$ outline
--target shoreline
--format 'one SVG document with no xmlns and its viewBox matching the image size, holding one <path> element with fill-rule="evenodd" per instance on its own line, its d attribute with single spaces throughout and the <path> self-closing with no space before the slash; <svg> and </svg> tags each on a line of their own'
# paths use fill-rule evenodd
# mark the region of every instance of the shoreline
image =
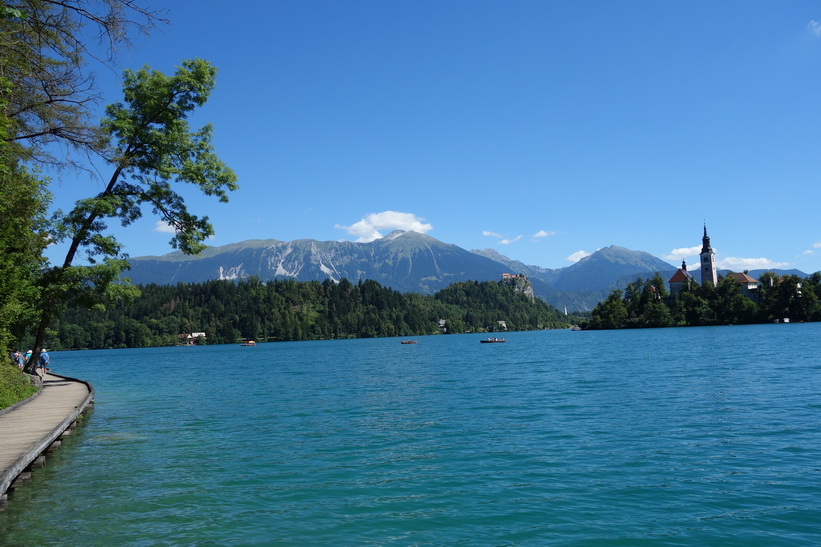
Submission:
<svg viewBox="0 0 821 547">
<path fill-rule="evenodd" d="M 63 438 L 67 437 L 94 405 L 94 388 L 89 382 L 49 372 L 43 379 L 38 392 L 0 412 L 0 436 L 5 440 L 0 449 L 0 512 L 9 501 L 9 493 L 31 479 L 32 470 L 45 466 L 47 454 L 59 448 Z"/>
</svg>

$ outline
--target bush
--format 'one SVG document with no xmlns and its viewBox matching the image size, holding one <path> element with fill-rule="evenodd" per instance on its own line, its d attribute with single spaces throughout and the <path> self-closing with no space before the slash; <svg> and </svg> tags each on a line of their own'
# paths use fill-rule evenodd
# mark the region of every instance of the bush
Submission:
<svg viewBox="0 0 821 547">
<path fill-rule="evenodd" d="M 21 372 L 15 364 L 5 364 L 0 364 L 0 409 L 6 408 L 32 395 L 36 392 L 36 388 L 27 374 Z"/>
</svg>

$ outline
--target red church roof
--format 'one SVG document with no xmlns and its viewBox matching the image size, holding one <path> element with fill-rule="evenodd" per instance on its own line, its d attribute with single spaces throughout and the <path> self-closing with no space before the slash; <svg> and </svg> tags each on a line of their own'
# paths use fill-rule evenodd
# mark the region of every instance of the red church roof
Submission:
<svg viewBox="0 0 821 547">
<path fill-rule="evenodd" d="M 670 278 L 669 283 L 683 282 L 689 279 L 692 279 L 692 276 L 685 269 L 679 268 L 674 275 Z"/>
</svg>

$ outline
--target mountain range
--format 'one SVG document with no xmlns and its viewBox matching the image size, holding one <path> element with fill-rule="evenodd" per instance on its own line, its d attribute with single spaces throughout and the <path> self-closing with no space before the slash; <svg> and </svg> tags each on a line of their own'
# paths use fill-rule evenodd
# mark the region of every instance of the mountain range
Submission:
<svg viewBox="0 0 821 547">
<path fill-rule="evenodd" d="M 490 249 L 469 251 L 426 235 L 410 231 L 395 231 L 380 239 L 365 243 L 303 239 L 286 242 L 272 239 L 246 241 L 207 249 L 197 256 L 186 255 L 178 251 L 164 255 L 129 258 L 131 269 L 127 276 L 136 284 L 196 283 L 217 279 L 236 280 L 255 276 L 263 280 L 294 278 L 299 281 L 350 280 L 371 279 L 401 292 L 434 293 L 457 281 L 474 280 L 478 281 L 497 280 L 505 273 L 526 275 L 532 284 L 535 295 L 559 309 L 582 311 L 590 310 L 613 290 L 623 288 L 638 277 L 649 278 L 657 272 L 666 280 L 676 272 L 676 267 L 648 253 L 615 246 L 606 247 L 565 268 L 551 269 L 521 263 Z M 793 270 L 784 273 L 806 274 Z"/>
</svg>

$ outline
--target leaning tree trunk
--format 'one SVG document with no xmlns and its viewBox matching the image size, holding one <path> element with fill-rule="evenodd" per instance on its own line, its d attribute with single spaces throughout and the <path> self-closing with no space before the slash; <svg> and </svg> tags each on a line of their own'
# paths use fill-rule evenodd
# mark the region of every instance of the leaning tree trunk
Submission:
<svg viewBox="0 0 821 547">
<path fill-rule="evenodd" d="M 46 331 L 54 316 L 58 307 L 54 296 L 50 295 L 44 299 L 43 307 L 41 311 L 35 335 L 35 340 L 31 355 L 24 367 L 24 372 L 35 376 L 39 360 L 39 357 L 44 345 Z"/>
<path fill-rule="evenodd" d="M 46 329 L 53 320 L 65 298 L 62 287 L 63 275 L 72 265 L 74 259 L 80 247 L 86 240 L 93 224 L 100 216 L 100 211 L 92 210 L 84 220 L 72 239 L 71 244 L 66 254 L 62 267 L 52 270 L 53 278 L 48 280 L 45 291 L 46 291 L 35 336 L 35 341 L 31 356 L 23 370 L 30 374 L 36 374 L 39 356 L 45 342 Z M 106 188 L 99 196 L 103 196 L 111 194 L 124 167 L 118 166 L 115 170 Z"/>
</svg>

